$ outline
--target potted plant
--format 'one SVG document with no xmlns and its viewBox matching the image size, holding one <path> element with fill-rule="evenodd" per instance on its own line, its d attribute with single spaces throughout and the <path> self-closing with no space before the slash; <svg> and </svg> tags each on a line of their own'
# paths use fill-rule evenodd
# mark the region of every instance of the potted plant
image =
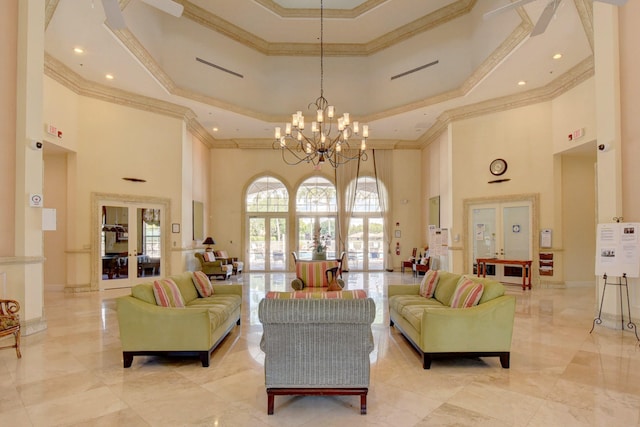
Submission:
<svg viewBox="0 0 640 427">
<path fill-rule="evenodd" d="M 329 236 L 321 235 L 320 232 L 320 228 L 318 228 L 315 233 L 313 239 L 313 243 L 312 260 L 326 260 L 327 241 L 329 238 Z"/>
</svg>

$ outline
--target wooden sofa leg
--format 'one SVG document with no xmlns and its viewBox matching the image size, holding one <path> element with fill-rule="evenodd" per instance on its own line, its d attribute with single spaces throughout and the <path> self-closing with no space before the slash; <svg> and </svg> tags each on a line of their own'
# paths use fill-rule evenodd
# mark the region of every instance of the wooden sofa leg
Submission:
<svg viewBox="0 0 640 427">
<path fill-rule="evenodd" d="M 133 360 L 133 354 L 132 354 L 128 352 L 123 352 L 123 366 L 124 368 L 128 368 L 131 367 Z"/>
<path fill-rule="evenodd" d="M 273 415 L 274 411 L 274 394 L 267 392 L 268 398 L 268 406 L 267 411 L 268 415 Z"/>
<path fill-rule="evenodd" d="M 500 361 L 502 368 L 507 369 L 509 369 L 510 365 L 510 352 L 505 352 L 500 355 Z"/>
<path fill-rule="evenodd" d="M 202 364 L 202 367 L 209 367 L 210 363 L 210 355 L 209 351 L 204 351 L 199 353 L 199 357 Z"/>
<path fill-rule="evenodd" d="M 360 404 L 361 406 L 360 411 L 361 415 L 366 415 L 367 397 L 366 393 L 362 393 L 360 397 Z"/>
<path fill-rule="evenodd" d="M 423 369 L 430 369 L 432 359 L 431 355 L 427 354 L 428 353 L 423 353 Z"/>
<path fill-rule="evenodd" d="M 236 325 L 240 326 L 241 324 L 241 319 L 239 318 L 236 323 Z"/>
</svg>

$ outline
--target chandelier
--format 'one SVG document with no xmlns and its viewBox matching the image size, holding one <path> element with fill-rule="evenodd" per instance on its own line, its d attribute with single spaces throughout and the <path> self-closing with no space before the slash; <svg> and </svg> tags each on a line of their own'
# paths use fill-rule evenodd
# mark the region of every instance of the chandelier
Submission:
<svg viewBox="0 0 640 427">
<path fill-rule="evenodd" d="M 341 117 L 336 117 L 334 106 L 330 105 L 324 96 L 323 85 L 324 70 L 323 17 L 323 0 L 320 1 L 320 96 L 308 105 L 308 109 L 312 110 L 316 118 L 311 124 L 311 132 L 305 134 L 305 118 L 301 111 L 292 114 L 292 122 L 286 123 L 284 133 L 281 127 L 275 127 L 275 139 L 271 148 L 281 150 L 284 162 L 290 165 L 294 165 L 304 162 L 310 163 L 317 167 L 327 162 L 335 169 L 341 164 L 358 159 L 367 160 L 366 143 L 369 134 L 368 125 L 360 125 L 358 121 L 351 121 L 349 113 L 343 113 Z M 359 142 L 353 142 L 353 148 L 350 141 L 357 138 Z"/>
</svg>

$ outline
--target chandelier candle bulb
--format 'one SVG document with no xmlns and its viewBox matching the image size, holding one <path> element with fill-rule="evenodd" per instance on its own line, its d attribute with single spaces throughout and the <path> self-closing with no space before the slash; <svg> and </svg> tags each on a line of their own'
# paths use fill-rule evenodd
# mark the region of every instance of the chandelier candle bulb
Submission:
<svg viewBox="0 0 640 427">
<path fill-rule="evenodd" d="M 299 123 L 299 115 L 297 114 L 293 114 L 292 117 L 292 123 L 293 127 L 298 127 Z"/>
<path fill-rule="evenodd" d="M 275 127 L 275 139 L 277 140 L 281 138 L 281 128 L 279 127 Z"/>
<path fill-rule="evenodd" d="M 299 119 L 298 128 L 298 129 L 303 130 L 304 130 L 305 125 L 304 124 L 304 116 L 300 115 Z"/>
<path fill-rule="evenodd" d="M 345 112 L 343 116 L 344 118 L 344 122 L 345 126 L 348 126 L 350 123 L 350 114 Z"/>
<path fill-rule="evenodd" d="M 338 130 L 341 131 L 344 129 L 344 121 L 342 117 L 338 119 Z"/>
<path fill-rule="evenodd" d="M 363 139 L 361 143 L 361 151 L 367 150 L 366 149 L 366 140 Z"/>
<path fill-rule="evenodd" d="M 313 121 L 315 122 L 312 122 L 312 131 L 313 133 L 317 133 L 318 131 L 317 122 Z"/>
<path fill-rule="evenodd" d="M 320 123 L 324 122 L 323 121 L 323 110 L 319 109 L 318 111 L 317 109 L 317 121 Z"/>
<path fill-rule="evenodd" d="M 363 130 L 362 135 L 364 138 L 368 138 L 369 136 L 369 130 L 368 125 L 363 125 Z"/>
<path fill-rule="evenodd" d="M 329 119 L 330 117 L 330 119 L 334 117 L 334 106 L 328 106 L 327 113 Z"/>
<path fill-rule="evenodd" d="M 354 121 L 353 124 L 353 131 L 356 136 L 359 132 L 359 123 L 358 121 Z"/>
<path fill-rule="evenodd" d="M 291 135 L 291 123 L 287 123 L 286 126 L 285 134 L 288 136 Z"/>
<path fill-rule="evenodd" d="M 349 136 L 348 131 L 348 129 L 344 129 L 343 132 L 343 138 L 344 140 L 348 140 Z"/>
</svg>

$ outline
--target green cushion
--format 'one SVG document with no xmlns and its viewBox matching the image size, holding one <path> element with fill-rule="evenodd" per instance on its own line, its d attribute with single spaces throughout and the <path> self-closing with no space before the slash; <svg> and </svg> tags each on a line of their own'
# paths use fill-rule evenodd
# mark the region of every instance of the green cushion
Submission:
<svg viewBox="0 0 640 427">
<path fill-rule="evenodd" d="M 198 298 L 199 296 L 195 286 L 192 279 L 192 272 L 188 271 L 173 275 L 168 277 L 175 282 L 179 289 L 183 299 L 186 304 Z"/>
<path fill-rule="evenodd" d="M 434 295 L 435 299 L 444 305 L 449 306 L 450 301 L 453 294 L 457 286 L 460 275 L 440 270 L 439 275 L 438 283 L 436 287 Z"/>
<path fill-rule="evenodd" d="M 153 289 L 152 283 L 144 283 L 142 284 L 138 284 L 133 287 L 131 292 L 132 296 L 138 299 L 157 306 L 154 294 Z"/>
</svg>

